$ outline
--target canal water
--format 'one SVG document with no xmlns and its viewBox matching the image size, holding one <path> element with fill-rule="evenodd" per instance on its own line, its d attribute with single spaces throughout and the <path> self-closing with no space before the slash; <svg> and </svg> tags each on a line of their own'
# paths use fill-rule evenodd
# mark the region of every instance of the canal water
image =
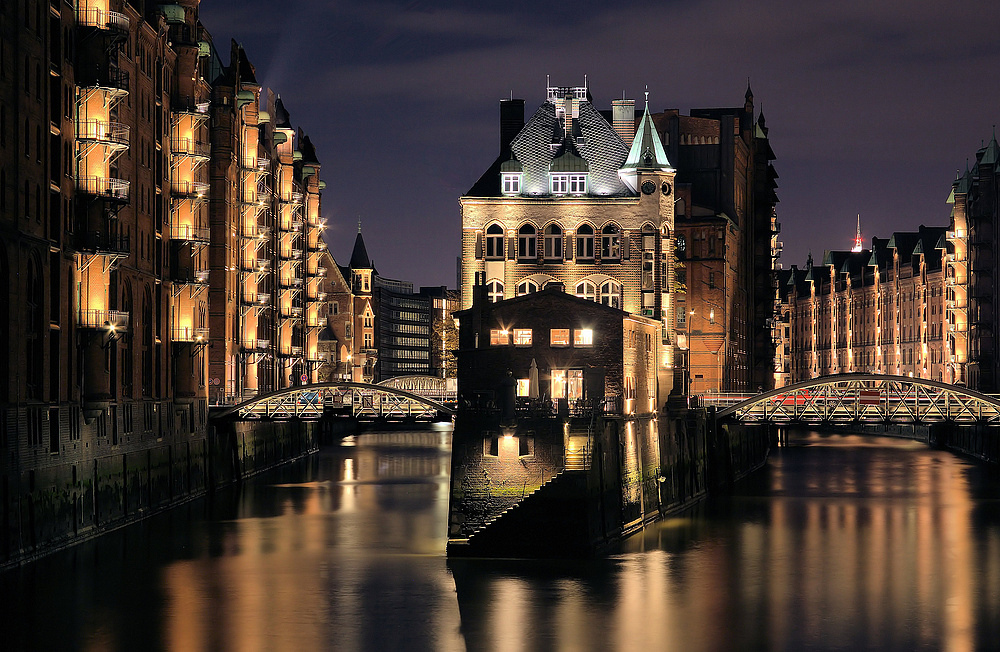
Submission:
<svg viewBox="0 0 1000 652">
<path fill-rule="evenodd" d="M 727 494 L 633 536 L 608 558 L 586 561 L 446 560 L 445 555 L 450 437 L 449 431 L 370 433 L 208 500 L 193 503 L 0 576 L 3 650 L 499 650 L 974 650 L 1000 647 L 1000 480 L 994 470 L 920 444 L 899 439 L 792 432 L 787 446 L 773 451 L 766 468 Z"/>
</svg>

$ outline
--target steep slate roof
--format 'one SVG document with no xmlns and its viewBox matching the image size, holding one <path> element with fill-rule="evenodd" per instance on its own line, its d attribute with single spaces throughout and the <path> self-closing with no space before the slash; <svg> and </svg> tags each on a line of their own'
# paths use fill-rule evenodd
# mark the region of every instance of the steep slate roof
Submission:
<svg viewBox="0 0 1000 652">
<path fill-rule="evenodd" d="M 490 197 L 501 196 L 499 175 L 503 164 L 512 158 L 520 163 L 522 172 L 522 196 L 549 197 L 549 172 L 554 160 L 573 149 L 589 168 L 589 195 L 594 196 L 635 196 L 618 176 L 618 171 L 628 155 L 628 148 L 604 117 L 587 101 L 579 102 L 579 119 L 574 121 L 580 132 L 572 137 L 565 136 L 561 122 L 556 117 L 554 104 L 547 101 L 540 106 L 511 143 L 512 157 L 500 156 L 465 195 L 473 197 Z"/>
<path fill-rule="evenodd" d="M 371 269 L 372 266 L 370 261 L 362 235 L 359 228 L 349 265 L 350 269 L 356 270 L 359 269 Z"/>
<path fill-rule="evenodd" d="M 656 129 L 650 116 L 647 104 L 637 129 L 630 151 L 622 168 L 631 169 L 672 169 Z"/>
<path fill-rule="evenodd" d="M 305 163 L 320 164 L 316 156 L 315 149 L 309 138 L 304 132 L 300 130 L 298 140 L 298 148 L 302 155 L 302 162 Z"/>
<path fill-rule="evenodd" d="M 276 99 L 273 120 L 274 127 L 281 129 L 291 129 L 290 116 L 283 103 L 279 95 Z"/>
</svg>

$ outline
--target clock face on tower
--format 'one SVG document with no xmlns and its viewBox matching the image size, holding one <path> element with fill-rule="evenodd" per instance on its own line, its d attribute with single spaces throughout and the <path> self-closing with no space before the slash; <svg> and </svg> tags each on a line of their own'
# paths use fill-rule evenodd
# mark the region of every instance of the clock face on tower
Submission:
<svg viewBox="0 0 1000 652">
<path fill-rule="evenodd" d="M 645 194 L 649 195 L 655 192 L 656 186 L 654 182 L 650 180 L 645 180 L 641 185 L 641 191 Z"/>
<path fill-rule="evenodd" d="M 663 182 L 661 187 L 661 191 L 664 196 L 668 196 L 671 194 L 672 190 L 671 184 L 668 182 Z"/>
</svg>

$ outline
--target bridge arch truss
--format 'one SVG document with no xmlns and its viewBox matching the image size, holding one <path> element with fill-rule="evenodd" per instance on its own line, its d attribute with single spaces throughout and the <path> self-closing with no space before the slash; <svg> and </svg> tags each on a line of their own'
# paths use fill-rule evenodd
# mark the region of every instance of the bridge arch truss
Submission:
<svg viewBox="0 0 1000 652">
<path fill-rule="evenodd" d="M 212 414 L 212 419 L 273 419 L 277 420 L 294 418 L 317 419 L 331 412 L 343 414 L 349 413 L 360 419 L 402 419 L 406 418 L 433 419 L 441 415 L 451 416 L 455 410 L 444 402 L 448 397 L 440 393 L 433 396 L 424 396 L 417 392 L 390 385 L 377 385 L 345 381 L 338 381 L 297 386 L 258 396 Z"/>
<path fill-rule="evenodd" d="M 802 423 L 928 423 L 949 421 L 963 423 L 1000 423 L 1000 399 L 962 387 L 931 380 L 889 375 L 867 374 L 839 374 L 812 379 L 749 397 L 722 408 L 717 415 L 720 420 L 727 417 L 747 422 Z M 715 402 L 708 398 L 707 404 Z"/>
</svg>

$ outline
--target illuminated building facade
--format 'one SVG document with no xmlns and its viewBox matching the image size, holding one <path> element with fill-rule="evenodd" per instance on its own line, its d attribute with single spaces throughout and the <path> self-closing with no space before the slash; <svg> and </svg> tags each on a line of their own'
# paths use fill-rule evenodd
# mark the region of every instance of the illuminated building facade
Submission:
<svg viewBox="0 0 1000 652">
<path fill-rule="evenodd" d="M 208 404 L 249 388 L 280 386 L 291 375 L 309 375 L 322 308 L 311 288 L 321 250 L 318 165 L 307 138 L 299 137 L 294 148 L 292 128 L 262 120 L 260 93 L 242 50 L 235 48 L 233 63 L 224 68 L 198 15 L 199 0 L 153 3 L 100 0 L 65 2 L 0 2 L 0 335 L 8 347 L 0 359 L 0 475 L 4 498 L 0 562 L 62 538 L 89 534 L 205 489 L 208 474 L 206 428 Z M 262 380 L 251 377 L 262 359 L 278 360 Z M 252 357 L 240 349 L 252 332 L 255 343 Z M 257 344 L 259 332 L 277 343 L 267 350 Z M 281 294 L 283 279 L 294 277 L 289 293 Z M 255 290 L 253 310 L 245 310 L 250 289 Z M 268 274 L 259 274 L 258 261 L 267 259 Z M 255 211 L 268 217 L 254 222 L 246 216 Z M 292 318 L 288 325 L 279 320 L 287 308 Z M 248 208 L 268 197 L 268 208 Z"/>
<path fill-rule="evenodd" d="M 784 355 L 776 358 L 775 383 L 790 383 L 826 375 L 857 372 L 908 376 L 948 382 L 964 382 L 964 351 L 954 349 L 953 311 L 949 309 L 949 261 L 953 255 L 945 227 L 922 227 L 916 232 L 896 232 L 888 239 L 873 238 L 871 248 L 858 251 L 826 251 L 822 265 L 808 264 L 801 270 L 794 266 L 778 275 L 783 287 L 779 288 L 780 305 L 774 331 Z"/>
<path fill-rule="evenodd" d="M 463 309 L 472 306 L 474 280 L 481 274 L 491 300 L 496 301 L 536 292 L 557 283 L 569 294 L 657 320 L 663 325 L 658 369 L 660 386 L 666 394 L 673 385 L 675 337 L 673 277 L 675 174 L 646 107 L 636 126 L 634 101 L 615 102 L 611 123 L 592 105 L 587 88 L 549 86 L 545 101 L 526 122 L 523 99 L 500 101 L 500 155 L 460 201 L 462 218 L 461 292 Z"/>
<path fill-rule="evenodd" d="M 677 167 L 675 216 L 677 253 L 677 291 L 676 328 L 685 343 L 679 364 L 690 395 L 725 391 L 746 391 L 771 387 L 774 347 L 769 331 L 774 309 L 774 266 L 782 248 L 776 238 L 779 228 L 775 215 L 777 175 L 771 162 L 776 158 L 769 144 L 768 129 L 762 113 L 754 120 L 753 94 L 748 86 L 742 107 L 691 110 L 689 117 L 671 109 L 652 116 L 669 157 Z"/>
</svg>

